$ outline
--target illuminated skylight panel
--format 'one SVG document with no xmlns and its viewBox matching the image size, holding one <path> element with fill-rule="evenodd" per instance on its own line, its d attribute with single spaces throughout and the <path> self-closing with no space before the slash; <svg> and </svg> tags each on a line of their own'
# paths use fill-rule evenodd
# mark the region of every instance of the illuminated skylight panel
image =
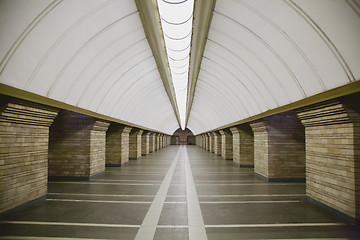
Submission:
<svg viewBox="0 0 360 240">
<path fill-rule="evenodd" d="M 180 120 L 181 129 L 185 129 L 186 109 L 187 93 L 188 85 L 189 63 L 190 46 L 191 42 L 193 18 L 193 12 L 194 0 L 157 0 L 161 22 L 167 53 L 169 65 L 177 102 Z"/>
</svg>

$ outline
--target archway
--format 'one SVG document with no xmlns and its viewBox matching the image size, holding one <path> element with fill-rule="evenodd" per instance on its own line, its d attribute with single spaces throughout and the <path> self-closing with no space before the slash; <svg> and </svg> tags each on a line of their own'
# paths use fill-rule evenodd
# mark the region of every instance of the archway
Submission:
<svg viewBox="0 0 360 240">
<path fill-rule="evenodd" d="M 176 130 L 172 136 L 171 144 L 174 145 L 195 145 L 195 137 L 193 133 L 187 127 L 184 131 L 180 128 Z"/>
</svg>

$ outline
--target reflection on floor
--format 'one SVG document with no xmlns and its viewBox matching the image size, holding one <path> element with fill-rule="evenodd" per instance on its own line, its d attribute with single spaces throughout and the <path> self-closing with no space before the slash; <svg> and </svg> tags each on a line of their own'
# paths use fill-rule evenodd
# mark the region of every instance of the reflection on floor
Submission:
<svg viewBox="0 0 360 240">
<path fill-rule="evenodd" d="M 254 175 L 253 168 L 234 168 L 232 163 L 200 148 L 193 146 L 182 147 L 170 146 L 136 160 L 131 160 L 129 165 L 124 168 L 114 167 L 106 169 L 105 173 L 90 181 L 67 181 L 49 182 L 47 200 L 3 216 L 0 220 L 0 239 L 60 239 L 67 238 L 104 239 L 220 239 L 313 239 L 319 238 L 344 239 L 355 238 L 355 227 L 343 219 L 321 208 L 306 201 L 305 183 L 268 183 Z"/>
</svg>

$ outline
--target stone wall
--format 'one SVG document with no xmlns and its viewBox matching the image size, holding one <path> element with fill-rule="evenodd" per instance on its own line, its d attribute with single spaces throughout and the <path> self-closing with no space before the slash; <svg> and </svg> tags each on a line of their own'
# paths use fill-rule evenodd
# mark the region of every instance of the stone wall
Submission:
<svg viewBox="0 0 360 240">
<path fill-rule="evenodd" d="M 160 138 L 160 149 L 164 148 L 165 143 L 164 145 L 164 139 L 165 135 L 161 135 Z"/>
<path fill-rule="evenodd" d="M 209 149 L 209 139 L 208 134 L 205 134 L 203 135 L 205 140 L 205 144 L 204 149 L 208 151 Z"/>
<path fill-rule="evenodd" d="M 187 144 L 190 145 L 196 145 L 196 141 L 195 136 L 189 136 L 191 135 L 187 136 Z"/>
<path fill-rule="evenodd" d="M 157 133 L 155 134 L 154 135 L 155 140 L 154 144 L 155 148 L 154 146 L 154 151 L 160 150 L 159 149 L 159 134 Z"/>
<path fill-rule="evenodd" d="M 149 149 L 150 153 L 155 152 L 156 144 L 156 140 L 155 133 L 151 133 L 149 136 Z"/>
<path fill-rule="evenodd" d="M 150 132 L 145 132 L 141 137 L 141 149 L 142 153 L 141 153 L 143 156 L 148 155 L 150 151 L 149 150 L 149 143 L 150 139 L 149 138 Z"/>
<path fill-rule="evenodd" d="M 232 133 L 233 139 L 233 161 L 235 166 L 242 167 L 254 167 L 254 137 L 253 132 L 250 126 L 246 124 L 244 124 L 230 129 Z"/>
<path fill-rule="evenodd" d="M 305 137 L 304 130 L 294 111 L 290 111 L 266 117 L 250 124 L 254 133 L 254 168 L 255 172 L 270 180 L 305 180 Z"/>
<path fill-rule="evenodd" d="M 221 135 L 221 156 L 226 159 L 228 160 L 232 160 L 233 158 L 233 139 L 230 130 L 226 129 L 219 131 Z"/>
<path fill-rule="evenodd" d="M 106 131 L 109 125 L 109 123 L 104 122 L 92 117 L 69 111 L 62 110 L 50 128 L 49 147 L 49 163 L 48 167 L 49 171 L 49 177 L 53 178 L 56 177 L 88 178 L 105 170 L 105 153 Z"/>
<path fill-rule="evenodd" d="M 106 148 L 106 132 L 109 125 L 109 123 L 97 120 L 93 126 L 93 127 L 90 132 L 90 176 L 93 176 L 105 170 Z"/>
<path fill-rule="evenodd" d="M 141 141 L 141 136 L 143 132 L 143 130 L 137 129 L 133 129 L 130 134 L 129 137 L 129 159 L 133 159 L 131 160 L 137 159 L 141 157 L 141 146 L 142 148 Z"/>
<path fill-rule="evenodd" d="M 132 128 L 116 123 L 112 123 L 109 127 L 106 136 L 106 166 L 123 166 L 127 164 L 129 159 L 129 134 Z"/>
<path fill-rule="evenodd" d="M 175 135 L 171 136 L 171 145 L 180 145 L 180 140 L 179 136 L 173 136 Z"/>
<path fill-rule="evenodd" d="M 214 140 L 214 152 L 216 155 L 221 156 L 221 135 L 217 132 L 213 132 Z"/>
<path fill-rule="evenodd" d="M 214 145 L 213 142 L 213 134 L 211 133 L 207 133 L 208 137 L 209 145 L 209 149 L 207 149 L 211 152 L 215 152 L 213 150 L 214 147 L 212 146 Z"/>
<path fill-rule="evenodd" d="M 49 128 L 57 114 L 57 110 L 48 108 L 27 102 L 13 99 L 0 95 L 1 104 L 0 109 L 0 200 L 0 213 L 4 212 L 27 202 L 40 198 L 47 194 L 47 185 L 48 173 L 47 169 L 48 159 L 48 150 Z"/>
<path fill-rule="evenodd" d="M 339 211 L 354 218 L 360 218 L 360 151 L 360 110 L 359 105 L 351 106 L 359 100 L 355 99 L 349 102 L 345 100 L 340 101 L 331 101 L 303 109 L 298 112 L 298 116 L 305 127 L 306 143 L 306 193 L 308 197 Z"/>
</svg>

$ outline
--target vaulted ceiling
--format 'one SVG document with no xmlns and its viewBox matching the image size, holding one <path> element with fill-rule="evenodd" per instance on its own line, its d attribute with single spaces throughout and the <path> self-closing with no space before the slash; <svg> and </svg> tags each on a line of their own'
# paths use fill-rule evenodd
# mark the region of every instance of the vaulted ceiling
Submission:
<svg viewBox="0 0 360 240">
<path fill-rule="evenodd" d="M 142 0 L 53 0 L 1 0 L 0 5 L 0 73 L 1 93 L 17 92 L 17 96 L 28 93 L 33 96 L 39 96 L 51 103 L 57 102 L 132 125 L 170 134 L 180 127 L 179 112 L 156 1 Z M 219 0 L 215 1 L 195 0 L 193 18 L 193 26 L 189 64 L 189 81 L 187 89 L 186 126 L 196 134 L 229 125 L 341 87 L 351 86 L 349 91 L 359 91 L 360 67 L 360 0 Z M 181 4 L 180 0 L 167 1 Z"/>
</svg>

